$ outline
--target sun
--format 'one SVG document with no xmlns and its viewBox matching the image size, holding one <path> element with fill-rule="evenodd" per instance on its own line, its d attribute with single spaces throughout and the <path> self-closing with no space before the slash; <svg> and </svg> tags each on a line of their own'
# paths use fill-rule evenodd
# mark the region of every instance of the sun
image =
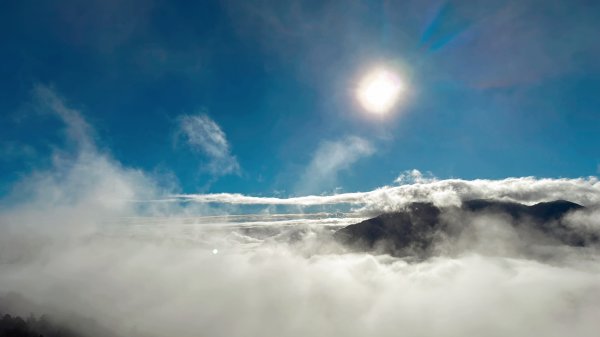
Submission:
<svg viewBox="0 0 600 337">
<path fill-rule="evenodd" d="M 388 112 L 396 103 L 400 95 L 405 90 L 404 85 L 398 76 L 394 73 L 388 70 L 382 68 L 378 68 L 368 74 L 362 79 L 356 92 L 358 100 L 365 110 L 370 112 L 380 114 Z"/>
</svg>

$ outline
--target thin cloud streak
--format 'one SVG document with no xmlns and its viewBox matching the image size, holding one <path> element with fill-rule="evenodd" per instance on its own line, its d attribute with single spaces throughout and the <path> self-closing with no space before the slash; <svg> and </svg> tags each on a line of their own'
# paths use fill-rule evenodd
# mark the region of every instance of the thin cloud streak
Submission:
<svg viewBox="0 0 600 337">
<path fill-rule="evenodd" d="M 249 196 L 241 194 L 224 193 L 212 194 L 175 194 L 164 200 L 204 203 L 237 204 L 242 205 L 285 205 L 308 206 L 341 204 L 362 205 L 361 211 L 383 212 L 397 210 L 407 203 L 417 201 L 433 201 L 437 206 L 458 205 L 463 200 L 485 198 L 520 202 L 528 204 L 559 199 L 565 199 L 585 205 L 590 205 L 600 203 L 600 183 L 597 177 L 569 179 L 565 178 L 554 179 L 550 178 L 523 177 L 498 180 L 479 179 L 475 180 L 452 179 L 440 180 L 419 178 L 419 182 L 398 186 L 386 186 L 367 192 L 344 193 L 332 195 L 316 195 L 286 198 Z M 423 177 L 419 172 L 418 176 Z"/>
<path fill-rule="evenodd" d="M 365 193 L 359 192 L 355 193 L 347 193 L 335 195 L 319 196 L 309 196 L 285 198 L 271 197 L 262 197 L 248 196 L 237 193 L 194 194 L 174 194 L 171 199 L 157 200 L 155 201 L 191 201 L 203 203 L 245 204 L 246 205 L 293 205 L 306 206 L 317 205 L 340 204 L 362 204 Z"/>
</svg>

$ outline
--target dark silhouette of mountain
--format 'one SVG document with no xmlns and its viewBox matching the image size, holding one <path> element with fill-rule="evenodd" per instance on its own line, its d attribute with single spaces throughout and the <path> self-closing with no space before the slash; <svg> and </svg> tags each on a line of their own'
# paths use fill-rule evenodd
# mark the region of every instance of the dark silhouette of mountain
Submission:
<svg viewBox="0 0 600 337">
<path fill-rule="evenodd" d="M 32 315 L 30 315 L 26 320 L 18 316 L 12 316 L 8 314 L 0 315 L 0 337 L 82 337 L 80 335 L 67 328 L 56 325 L 50 322 L 46 316 L 41 316 L 39 319 Z"/>
<path fill-rule="evenodd" d="M 508 214 L 514 218 L 521 218 L 528 217 L 536 221 L 547 222 L 547 221 L 559 219 L 569 211 L 585 208 L 582 206 L 575 203 L 563 200 L 558 200 L 550 202 L 543 202 L 530 206 L 512 202 L 508 202 L 480 199 L 464 201 L 461 207 L 463 210 L 467 210 L 472 212 L 483 211 L 499 212 Z"/>
<path fill-rule="evenodd" d="M 578 204 L 563 200 L 539 203 L 531 206 L 510 202 L 477 199 L 466 201 L 459 207 L 451 207 L 439 208 L 431 203 L 418 202 L 407 205 L 403 211 L 384 214 L 343 228 L 334 233 L 334 238 L 341 243 L 358 250 L 376 250 L 398 256 L 413 255 L 417 257 L 426 257 L 431 255 L 433 247 L 439 238 L 458 237 L 464 228 L 461 224 L 460 217 L 485 214 L 504 216 L 513 227 L 524 233 L 540 233 L 552 241 L 571 246 L 583 246 L 587 243 L 599 241 L 597 236 L 589 237 L 570 228 L 562 223 L 561 219 L 568 212 L 585 208 Z"/>
</svg>

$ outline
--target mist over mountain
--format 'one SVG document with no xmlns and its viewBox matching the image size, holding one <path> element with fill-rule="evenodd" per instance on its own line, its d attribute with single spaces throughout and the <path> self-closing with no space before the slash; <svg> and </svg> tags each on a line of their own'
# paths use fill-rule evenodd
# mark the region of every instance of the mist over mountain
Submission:
<svg viewBox="0 0 600 337">
<path fill-rule="evenodd" d="M 596 314 L 600 308 L 600 254 L 597 246 L 599 227 L 597 207 L 564 201 L 544 202 L 531 205 L 489 200 L 467 200 L 459 206 L 436 206 L 430 202 L 409 202 L 399 208 L 403 210 L 360 221 L 361 216 L 338 213 L 189 217 L 126 217 L 107 220 L 105 211 L 96 219 L 86 215 L 87 203 L 48 213 L 22 207 L 19 213 L 5 214 L 0 259 L 0 292 L 20 294 L 16 297 L 0 297 L 0 311 L 10 314 L 3 325 L 26 336 L 42 331 L 44 336 L 197 336 L 199 332 L 216 336 L 302 336 L 327 332 L 332 336 L 397 336 L 399 324 L 406 333 L 428 336 L 461 336 L 495 331 L 494 336 L 526 336 L 533 331 L 548 336 L 596 336 Z M 93 229 L 77 230 L 77 226 L 57 227 L 51 232 L 29 230 L 45 222 L 67 223 L 68 217 L 78 215 L 81 224 L 93 225 Z M 459 304 L 468 315 L 455 309 Z M 29 226 L 5 226 L 10 223 Z"/>
<path fill-rule="evenodd" d="M 485 220 L 492 223 L 499 223 L 503 230 L 510 232 L 515 236 L 514 244 L 520 244 L 531 247 L 537 245 L 563 245 L 581 247 L 598 244 L 599 239 L 598 232 L 583 232 L 569 225 L 563 218 L 571 212 L 586 209 L 582 206 L 565 200 L 538 203 L 530 206 L 513 202 L 477 199 L 464 201 L 460 207 L 455 206 L 437 207 L 432 203 L 416 202 L 406 205 L 403 211 L 388 213 L 343 228 L 335 232 L 334 236 L 339 242 L 359 250 L 374 251 L 401 257 L 410 255 L 420 258 L 426 258 L 436 254 L 442 254 L 450 250 L 456 250 L 461 238 L 478 232 L 473 226 L 473 222 Z M 491 235 L 485 238 L 490 246 L 505 238 Z"/>
</svg>

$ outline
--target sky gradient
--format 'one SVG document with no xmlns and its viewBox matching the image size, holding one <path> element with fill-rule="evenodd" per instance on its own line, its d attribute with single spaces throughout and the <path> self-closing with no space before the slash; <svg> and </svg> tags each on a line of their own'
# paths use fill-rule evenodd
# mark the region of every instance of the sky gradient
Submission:
<svg viewBox="0 0 600 337">
<path fill-rule="evenodd" d="M 199 1 L 119 1 L 31 1 L 3 2 L 0 6 L 0 29 L 3 43 L 0 64 L 0 195 L 7 195 L 21 176 L 56 165 L 56 154 L 74 152 L 81 142 L 74 142 L 73 128 L 65 127 L 65 117 L 83 118 L 99 151 L 108 154 L 123 166 L 139 169 L 179 193 L 209 193 L 228 192 L 281 197 L 339 192 L 367 191 L 393 182 L 403 171 L 417 169 L 440 178 L 575 177 L 597 176 L 600 172 L 600 48 L 598 40 L 600 5 L 597 1 L 321 1 Z M 372 67 L 382 65 L 397 71 L 407 84 L 407 93 L 389 114 L 377 117 L 367 113 L 356 103 L 355 92 L 359 79 Z M 67 111 L 56 119 L 56 103 Z"/>
</svg>

